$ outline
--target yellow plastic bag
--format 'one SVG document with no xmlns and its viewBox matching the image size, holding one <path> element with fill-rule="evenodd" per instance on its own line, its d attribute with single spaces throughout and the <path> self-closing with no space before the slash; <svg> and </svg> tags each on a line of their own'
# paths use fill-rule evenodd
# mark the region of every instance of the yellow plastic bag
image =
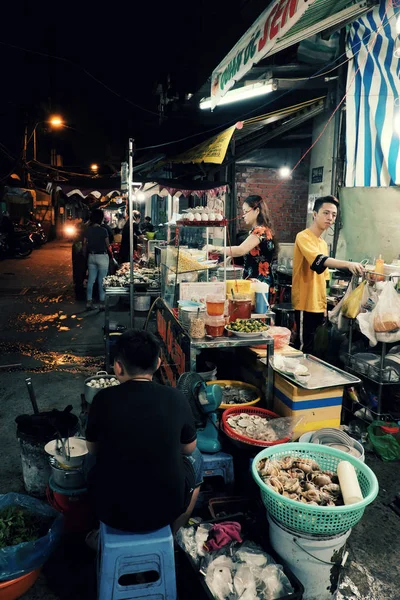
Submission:
<svg viewBox="0 0 400 600">
<path fill-rule="evenodd" d="M 342 307 L 342 314 L 346 317 L 351 319 L 355 319 L 360 312 L 364 289 L 367 281 L 363 281 L 359 286 L 352 291 L 344 301 Z"/>
</svg>

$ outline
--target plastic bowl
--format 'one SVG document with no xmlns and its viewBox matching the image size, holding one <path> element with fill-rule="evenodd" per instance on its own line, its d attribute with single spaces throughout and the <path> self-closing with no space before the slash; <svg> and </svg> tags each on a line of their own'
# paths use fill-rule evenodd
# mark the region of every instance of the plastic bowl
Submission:
<svg viewBox="0 0 400 600">
<path fill-rule="evenodd" d="M 6 581 L 0 582 L 0 600 L 15 600 L 23 595 L 36 581 L 40 573 L 41 568 L 39 568 L 18 578 Z"/>
<path fill-rule="evenodd" d="M 233 404 L 229 404 L 221 403 L 219 409 L 226 410 L 224 409 L 237 408 L 251 406 L 255 405 L 260 401 L 261 397 L 261 393 L 259 389 L 254 386 L 250 384 L 235 380 L 212 380 L 207 383 L 207 385 L 213 385 L 215 384 L 223 387 L 227 386 L 244 388 L 245 389 L 253 392 L 258 395 L 254 400 L 244 403 Z"/>
<path fill-rule="evenodd" d="M 146 232 L 146 236 L 148 240 L 153 240 L 155 237 L 156 233 L 154 232 Z"/>
<path fill-rule="evenodd" d="M 359 442 L 357 440 L 353 439 L 353 445 L 356 450 L 360 453 L 359 457 L 354 456 L 356 458 L 362 462 L 365 462 L 365 451 L 363 445 Z M 298 440 L 299 443 L 312 443 L 311 439 L 314 433 L 316 433 L 316 430 L 312 430 L 314 431 L 309 431 L 302 434 Z"/>
</svg>

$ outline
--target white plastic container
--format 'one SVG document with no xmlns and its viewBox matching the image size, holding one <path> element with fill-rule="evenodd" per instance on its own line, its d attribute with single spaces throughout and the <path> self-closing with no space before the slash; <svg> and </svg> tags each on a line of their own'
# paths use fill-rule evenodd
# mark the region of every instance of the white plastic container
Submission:
<svg viewBox="0 0 400 600">
<path fill-rule="evenodd" d="M 293 573 L 301 582 L 305 589 L 303 600 L 334 600 L 339 584 L 339 579 L 342 563 L 345 559 L 345 548 L 346 542 L 351 532 L 351 529 L 343 534 L 325 537 L 302 534 L 285 527 L 268 516 L 270 540 L 272 547 L 281 558 L 285 560 Z"/>
</svg>

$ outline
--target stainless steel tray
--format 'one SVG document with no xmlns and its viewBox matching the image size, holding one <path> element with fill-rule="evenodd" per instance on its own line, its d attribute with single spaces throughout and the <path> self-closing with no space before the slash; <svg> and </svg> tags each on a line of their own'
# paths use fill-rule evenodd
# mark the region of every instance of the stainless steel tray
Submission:
<svg viewBox="0 0 400 600">
<path fill-rule="evenodd" d="M 306 354 L 299 358 L 299 363 L 306 366 L 311 376 L 306 384 L 298 382 L 293 374 L 281 371 L 275 368 L 273 362 L 273 357 L 269 360 L 273 369 L 285 378 L 302 388 L 310 390 L 356 384 L 362 381 L 357 377 L 352 375 L 309 354 Z M 260 359 L 265 363 L 267 359 Z"/>
</svg>

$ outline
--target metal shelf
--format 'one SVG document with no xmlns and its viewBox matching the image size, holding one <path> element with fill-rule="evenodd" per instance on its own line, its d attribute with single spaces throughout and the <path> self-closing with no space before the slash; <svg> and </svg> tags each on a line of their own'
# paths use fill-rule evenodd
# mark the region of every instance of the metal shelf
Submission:
<svg viewBox="0 0 400 600">
<path fill-rule="evenodd" d="M 346 369 L 355 373 L 361 377 L 364 377 L 375 383 L 379 385 L 400 385 L 400 378 L 390 380 L 391 373 L 381 369 L 368 363 L 367 361 L 363 361 L 360 357 L 355 358 L 354 355 L 348 354 L 346 357 L 347 361 L 346 365 Z M 357 362 L 363 363 L 365 367 L 366 371 L 361 371 L 353 366 L 352 367 L 349 363 L 352 359 Z M 385 381 L 381 373 L 387 373 L 389 376 L 389 381 Z M 372 372 L 376 372 L 379 377 L 374 377 Z"/>
</svg>

